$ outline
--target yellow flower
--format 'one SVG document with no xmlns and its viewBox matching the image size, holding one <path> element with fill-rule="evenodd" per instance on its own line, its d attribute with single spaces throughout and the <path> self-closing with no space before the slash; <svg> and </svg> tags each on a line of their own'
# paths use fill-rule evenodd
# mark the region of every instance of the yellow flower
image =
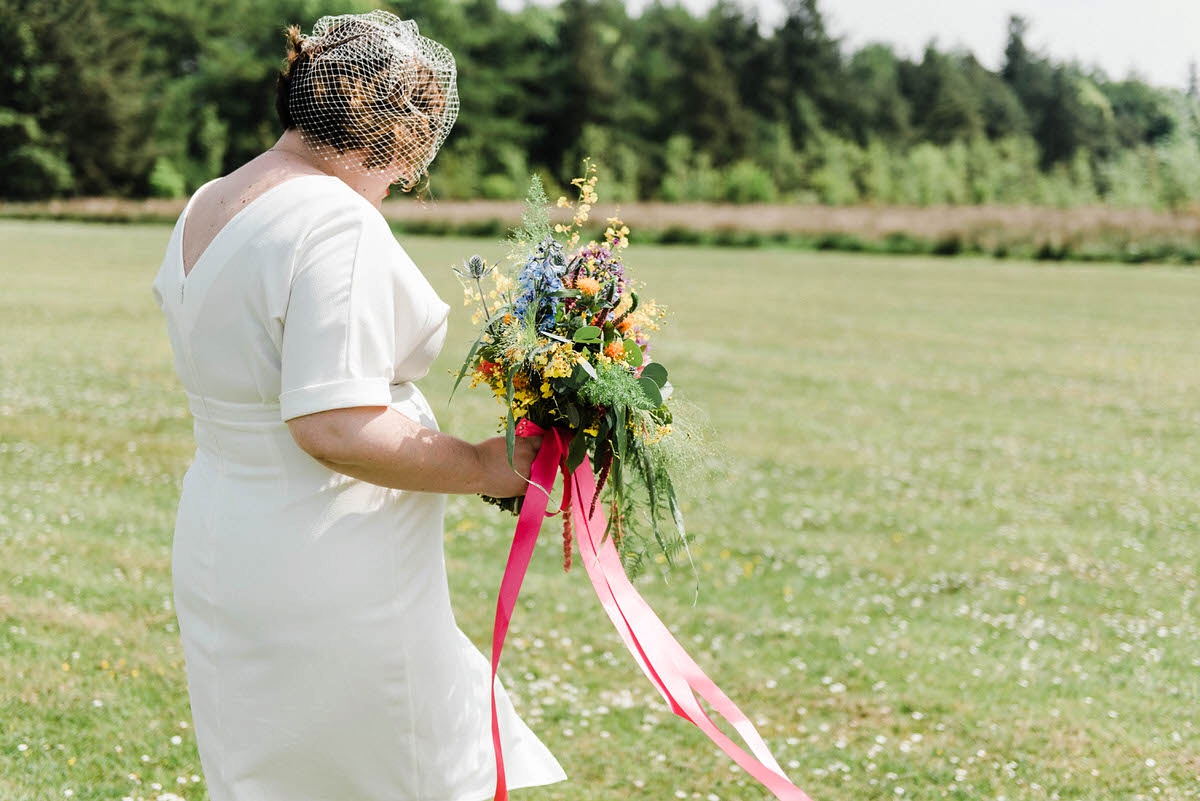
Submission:
<svg viewBox="0 0 1200 801">
<path fill-rule="evenodd" d="M 544 381 L 541 386 L 541 394 L 543 398 L 549 398 L 553 396 L 553 391 L 549 382 L 548 381 Z"/>
<path fill-rule="evenodd" d="M 561 351 L 556 351 L 553 357 L 544 370 L 544 377 L 549 378 L 565 378 L 570 376 L 573 371 L 573 360 Z"/>
<path fill-rule="evenodd" d="M 560 196 L 557 201 L 557 207 L 564 208 L 570 205 L 568 199 L 564 196 Z"/>
<path fill-rule="evenodd" d="M 584 429 L 583 433 L 592 436 L 598 436 L 598 423 L 597 423 L 586 429 Z"/>
<path fill-rule="evenodd" d="M 671 424 L 657 426 L 657 429 L 652 437 L 647 439 L 646 444 L 651 445 L 657 443 L 665 437 L 671 434 L 673 430 Z"/>
</svg>

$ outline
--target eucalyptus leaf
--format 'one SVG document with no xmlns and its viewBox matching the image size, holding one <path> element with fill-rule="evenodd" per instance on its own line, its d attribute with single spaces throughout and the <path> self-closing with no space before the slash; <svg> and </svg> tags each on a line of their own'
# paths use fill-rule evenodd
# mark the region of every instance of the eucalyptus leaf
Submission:
<svg viewBox="0 0 1200 801">
<path fill-rule="evenodd" d="M 625 362 L 635 368 L 641 365 L 644 359 L 644 355 L 641 347 L 633 340 L 628 339 L 624 341 Z"/>
<path fill-rule="evenodd" d="M 591 365 L 587 360 L 582 360 L 578 362 L 578 366 L 593 379 L 597 379 L 598 375 L 593 365 Z"/>
<path fill-rule="evenodd" d="M 644 375 L 637 380 L 639 387 L 648 400 L 650 409 L 656 409 L 663 405 L 663 399 L 659 385 L 652 379 Z"/>
<path fill-rule="evenodd" d="M 601 334 L 601 328 L 589 325 L 581 327 L 574 332 L 573 337 L 574 341 L 580 343 L 591 343 L 599 341 Z"/>
<path fill-rule="evenodd" d="M 651 378 L 659 388 L 665 386 L 668 380 L 668 373 L 665 367 L 661 363 L 653 362 L 645 366 L 641 374 L 642 377 Z"/>
</svg>

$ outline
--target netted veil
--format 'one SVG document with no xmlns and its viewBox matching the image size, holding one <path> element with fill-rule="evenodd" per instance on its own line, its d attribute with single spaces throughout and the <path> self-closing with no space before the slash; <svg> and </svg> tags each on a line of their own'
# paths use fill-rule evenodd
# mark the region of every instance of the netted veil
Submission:
<svg viewBox="0 0 1200 801">
<path fill-rule="evenodd" d="M 300 52 L 292 69 L 287 98 L 291 120 L 309 146 L 327 160 L 334 161 L 351 172 L 388 175 L 392 182 L 412 187 L 427 170 L 457 118 L 459 107 L 454 57 L 445 46 L 420 35 L 415 21 L 401 19 L 390 12 L 378 10 L 363 14 L 320 17 L 310 35 L 300 35 Z"/>
</svg>

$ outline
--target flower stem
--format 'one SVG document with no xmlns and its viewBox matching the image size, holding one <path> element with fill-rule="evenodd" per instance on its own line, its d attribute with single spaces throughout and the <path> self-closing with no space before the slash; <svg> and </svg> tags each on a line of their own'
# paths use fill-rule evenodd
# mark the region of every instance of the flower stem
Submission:
<svg viewBox="0 0 1200 801">
<path fill-rule="evenodd" d="M 486 300 L 482 286 L 480 277 L 476 276 L 474 280 L 477 286 L 477 290 L 479 294 L 481 305 L 485 313 L 485 322 L 491 319 L 491 315 L 487 305 Z"/>
</svg>

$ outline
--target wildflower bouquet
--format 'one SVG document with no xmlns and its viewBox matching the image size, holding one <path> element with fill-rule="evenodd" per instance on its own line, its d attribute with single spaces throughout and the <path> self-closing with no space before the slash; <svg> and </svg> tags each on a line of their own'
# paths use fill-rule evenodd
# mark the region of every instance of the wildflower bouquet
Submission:
<svg viewBox="0 0 1200 801">
<path fill-rule="evenodd" d="M 480 256 L 466 260 L 461 271 L 468 304 L 477 304 L 481 331 L 459 371 L 455 389 L 468 374 L 473 385 L 486 384 L 505 407 L 504 425 L 511 460 L 516 436 L 544 434 L 531 468 L 529 493 L 522 499 L 488 499 L 519 514 L 497 601 L 492 640 L 492 734 L 496 765 L 496 801 L 508 800 L 495 688 L 500 656 L 558 474 L 563 477 L 564 567 L 570 569 L 574 524 L 583 565 L 605 611 L 635 661 L 674 712 L 695 725 L 781 801 L 812 801 L 789 781 L 750 720 L 695 663 L 635 589 L 628 576 L 630 556 L 639 562 L 646 551 L 627 537 L 636 518 L 647 522 L 665 558 L 687 545 L 682 519 L 668 467 L 677 463 L 674 444 L 680 439 L 667 369 L 650 358 L 651 340 L 664 315 L 652 301 L 643 300 L 623 264 L 629 231 L 618 219 L 610 219 L 602 240 L 581 245 L 581 230 L 597 197 L 595 169 L 586 161 L 584 176 L 571 182 L 579 189 L 575 203 L 560 198 L 558 206 L 573 208 L 572 223 L 551 225 L 545 192 L 534 178 L 521 228 L 515 232 L 506 266 L 492 267 Z M 702 700 L 736 730 L 749 750 L 736 744 L 714 723 Z M 659 520 L 668 510 L 678 533 L 664 537 Z M 596 504 L 605 492 L 610 514 Z M 631 512 L 642 505 L 640 518 Z"/>
<path fill-rule="evenodd" d="M 590 512 L 604 492 L 609 510 L 606 536 L 612 535 L 625 561 L 642 562 L 648 538 L 627 539 L 631 519 L 648 523 L 660 550 L 669 560 L 687 543 L 678 501 L 667 467 L 672 453 L 672 389 L 665 366 L 650 359 L 651 341 L 664 317 L 662 308 L 642 297 L 622 261 L 630 230 L 616 218 L 609 219 L 602 241 L 581 242 L 581 231 L 597 198 L 595 166 L 585 161 L 584 176 L 573 181 L 579 196 L 573 203 L 563 196 L 557 206 L 573 209 L 572 222 L 551 225 L 548 200 L 537 176 L 533 178 L 521 227 L 513 232 L 511 253 L 498 267 L 475 255 L 455 270 L 463 281 L 467 304 L 478 306 L 474 319 L 482 327 L 459 372 L 454 388 L 469 374 L 471 386 L 487 385 L 506 409 L 504 423 L 510 457 L 520 421 L 527 420 L 542 429 L 559 429 L 569 443 L 565 462 L 570 473 L 588 458 L 593 468 L 597 489 Z M 564 501 L 564 568 L 571 567 L 572 538 L 569 496 Z M 519 512 L 521 498 L 484 498 L 508 511 Z M 669 514 L 676 532 L 667 537 L 659 522 Z"/>
</svg>

